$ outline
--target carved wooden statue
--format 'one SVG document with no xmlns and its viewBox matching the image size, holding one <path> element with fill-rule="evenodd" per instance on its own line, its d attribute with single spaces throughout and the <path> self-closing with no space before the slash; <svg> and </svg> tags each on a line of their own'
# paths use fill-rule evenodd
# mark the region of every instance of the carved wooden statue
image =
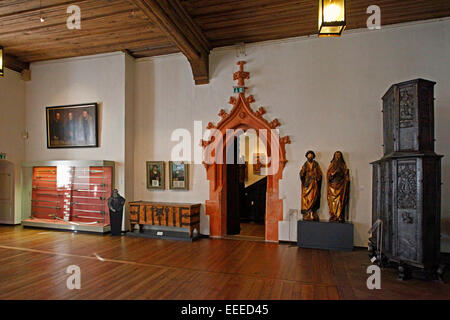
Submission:
<svg viewBox="0 0 450 320">
<path fill-rule="evenodd" d="M 327 171 L 327 197 L 330 217 L 329 221 L 341 222 L 341 223 L 345 222 L 345 209 L 348 203 L 349 195 L 349 185 L 350 181 L 349 176 L 349 172 L 343 158 L 342 152 L 336 151 L 334 154 L 333 158 Z"/>
<path fill-rule="evenodd" d="M 310 220 L 319 221 L 319 217 L 317 211 L 320 206 L 320 195 L 322 176 L 321 170 L 319 165 L 314 159 L 316 154 L 312 151 L 308 151 L 305 156 L 306 156 L 307 160 L 302 167 L 300 173 L 300 179 L 302 184 L 301 191 L 301 212 L 303 215 L 303 220 Z"/>
</svg>

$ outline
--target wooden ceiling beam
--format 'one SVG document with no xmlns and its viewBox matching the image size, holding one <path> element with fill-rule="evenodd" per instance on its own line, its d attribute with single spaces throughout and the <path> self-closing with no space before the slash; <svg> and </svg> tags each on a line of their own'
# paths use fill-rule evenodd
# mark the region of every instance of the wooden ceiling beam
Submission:
<svg viewBox="0 0 450 320">
<path fill-rule="evenodd" d="M 169 46 L 164 46 L 145 48 L 140 49 L 136 50 L 132 50 L 130 51 L 132 55 L 136 58 L 139 58 L 153 56 L 171 54 L 180 52 L 178 48 L 174 45 L 167 45 Z"/>
<path fill-rule="evenodd" d="M 23 62 L 17 59 L 16 57 L 6 54 L 5 56 L 5 60 L 4 64 L 6 68 L 13 70 L 17 72 L 21 73 L 26 70 L 29 70 L 29 63 Z"/>
<path fill-rule="evenodd" d="M 158 26 L 174 43 L 186 57 L 190 63 L 194 79 L 196 85 L 205 84 L 209 83 L 209 54 L 211 47 L 208 41 L 202 32 L 187 13 L 178 0 L 129 0 L 144 12 L 150 20 Z"/>
</svg>

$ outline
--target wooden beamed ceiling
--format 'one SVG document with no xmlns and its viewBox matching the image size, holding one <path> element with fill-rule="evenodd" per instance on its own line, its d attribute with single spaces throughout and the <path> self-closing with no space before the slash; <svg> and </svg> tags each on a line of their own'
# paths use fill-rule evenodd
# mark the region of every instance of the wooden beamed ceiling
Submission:
<svg viewBox="0 0 450 320">
<path fill-rule="evenodd" d="M 191 17 L 204 33 L 213 48 L 223 46 L 232 45 L 242 42 L 246 43 L 317 34 L 318 14 L 318 0 L 191 0 L 180 0 Z M 378 5 L 381 10 L 382 26 L 399 23 L 445 17 L 450 16 L 450 0 L 346 0 L 347 30 L 352 29 L 365 28 L 368 15 L 365 10 L 371 5 Z"/>
<path fill-rule="evenodd" d="M 0 5 L 0 46 L 3 46 L 7 55 L 5 61 L 6 66 L 17 71 L 28 68 L 30 62 L 96 54 L 118 51 L 126 51 L 138 58 L 181 52 L 185 55 L 191 64 L 196 84 L 208 83 L 208 54 L 211 49 L 221 46 L 317 34 L 318 0 L 77 0 L 1 0 Z M 366 9 L 370 5 L 378 5 L 381 9 L 382 26 L 397 23 L 446 17 L 450 16 L 450 1 L 446 0 L 347 0 L 347 29 L 365 28 L 367 17 Z M 77 4 L 81 10 L 81 30 L 68 30 L 65 22 L 70 14 L 66 12 L 68 5 Z M 41 15 L 45 21 L 40 21 Z"/>
</svg>

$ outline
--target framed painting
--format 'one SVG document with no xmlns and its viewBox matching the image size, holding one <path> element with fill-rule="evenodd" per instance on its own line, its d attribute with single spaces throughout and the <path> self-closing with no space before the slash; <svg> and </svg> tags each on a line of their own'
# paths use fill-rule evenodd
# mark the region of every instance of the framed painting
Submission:
<svg viewBox="0 0 450 320">
<path fill-rule="evenodd" d="M 264 153 L 254 153 L 253 156 L 253 174 L 258 175 L 266 175 L 266 165 L 267 161 L 266 156 Z"/>
<path fill-rule="evenodd" d="M 188 170 L 188 164 L 184 162 L 174 162 L 170 161 L 169 164 L 169 179 L 170 189 L 177 189 L 188 190 L 189 183 Z"/>
<path fill-rule="evenodd" d="M 98 147 L 98 107 L 97 103 L 84 104 L 46 107 L 47 148 L 75 148 Z"/>
<path fill-rule="evenodd" d="M 165 162 L 163 161 L 148 161 L 146 162 L 147 174 L 147 189 L 165 189 Z"/>
</svg>

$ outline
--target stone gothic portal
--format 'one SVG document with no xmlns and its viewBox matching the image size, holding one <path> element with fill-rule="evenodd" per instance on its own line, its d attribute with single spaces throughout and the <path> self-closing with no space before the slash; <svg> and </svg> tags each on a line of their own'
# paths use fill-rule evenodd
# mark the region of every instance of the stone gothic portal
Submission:
<svg viewBox="0 0 450 320">
<path fill-rule="evenodd" d="M 227 146 L 233 143 L 235 135 L 227 134 L 227 130 L 240 130 L 245 131 L 251 129 L 255 130 L 260 138 L 266 142 L 268 159 L 272 159 L 267 166 L 272 168 L 267 177 L 266 209 L 265 216 L 265 237 L 266 241 L 278 242 L 279 238 L 278 233 L 278 222 L 283 220 L 283 202 L 279 197 L 279 184 L 286 162 L 285 145 L 290 143 L 289 136 L 279 137 L 276 128 L 281 126 L 277 118 L 270 122 L 264 119 L 265 110 L 262 106 L 256 111 L 251 110 L 250 103 L 255 101 L 252 95 L 246 96 L 245 80 L 250 78 L 250 73 L 244 71 L 244 60 L 237 63 L 240 71 L 234 72 L 233 79 L 238 81 L 238 86 L 235 87 L 235 92 L 238 92 L 238 97 L 231 97 L 229 103 L 233 106 L 230 114 L 222 109 L 218 115 L 223 119 L 216 125 L 209 121 L 207 128 L 214 132 L 208 141 L 202 140 L 201 144 L 205 151 L 204 165 L 207 171 L 207 178 L 210 182 L 210 196 L 206 203 L 206 214 L 210 216 L 210 237 L 220 237 L 227 234 L 226 167 L 224 158 Z"/>
</svg>

